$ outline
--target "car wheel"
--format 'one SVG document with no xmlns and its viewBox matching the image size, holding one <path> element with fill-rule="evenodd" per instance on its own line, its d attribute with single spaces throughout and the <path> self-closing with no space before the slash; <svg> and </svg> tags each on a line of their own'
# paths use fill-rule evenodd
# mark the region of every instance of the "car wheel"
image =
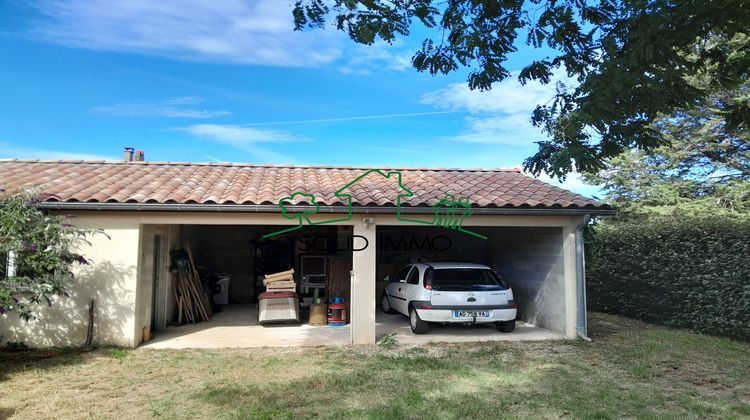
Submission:
<svg viewBox="0 0 750 420">
<path fill-rule="evenodd" d="M 516 322 L 515 320 L 511 320 L 509 321 L 500 322 L 496 323 L 496 325 L 497 329 L 501 332 L 505 333 L 509 333 L 514 331 Z"/>
<path fill-rule="evenodd" d="M 411 329 L 414 334 L 423 334 L 427 332 L 429 327 L 428 323 L 422 320 L 419 316 L 415 308 L 410 306 L 409 311 L 410 325 Z"/>
<path fill-rule="evenodd" d="M 381 308 L 384 313 L 389 314 L 394 314 L 398 312 L 392 308 L 390 304 L 390 302 L 388 298 L 387 293 L 383 292 L 381 302 Z"/>
</svg>

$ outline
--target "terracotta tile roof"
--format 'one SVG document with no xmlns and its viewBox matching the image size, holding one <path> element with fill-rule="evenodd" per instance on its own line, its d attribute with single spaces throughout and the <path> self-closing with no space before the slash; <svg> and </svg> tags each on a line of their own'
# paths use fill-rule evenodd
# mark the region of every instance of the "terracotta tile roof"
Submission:
<svg viewBox="0 0 750 420">
<path fill-rule="evenodd" d="M 286 166 L 213 163 L 62 161 L 0 160 L 0 187 L 9 192 L 26 187 L 36 187 L 46 201 L 110 203 L 248 204 L 273 205 L 282 197 L 298 191 L 314 195 L 317 204 L 330 206 L 345 205 L 345 198 L 334 193 L 372 168 L 313 166 Z M 433 206 L 447 194 L 468 198 L 474 207 L 499 208 L 610 209 L 600 202 L 551 185 L 525 175 L 514 169 L 460 169 L 404 168 L 395 170 L 401 172 L 403 185 L 413 192 L 414 196 L 404 198 L 404 206 Z M 387 178 L 374 171 L 342 192 L 352 195 L 352 206 L 395 206 L 398 194 L 404 194 L 395 177 Z M 294 204 L 309 204 L 305 196 L 296 196 Z"/>
</svg>

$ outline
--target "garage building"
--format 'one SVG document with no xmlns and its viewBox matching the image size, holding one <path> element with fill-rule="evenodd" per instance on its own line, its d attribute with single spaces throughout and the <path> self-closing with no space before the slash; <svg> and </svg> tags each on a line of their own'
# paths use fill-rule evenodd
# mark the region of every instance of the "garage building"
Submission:
<svg viewBox="0 0 750 420">
<path fill-rule="evenodd" d="M 169 252 L 190 245 L 197 268 L 222 282 L 220 301 L 228 303 L 224 317 L 235 317 L 237 323 L 255 322 L 258 295 L 264 291 L 263 276 L 293 268 L 298 291 L 305 303 L 342 297 L 350 310 L 349 340 L 354 343 L 375 343 L 379 297 L 386 284 L 383 280 L 410 262 L 456 261 L 489 265 L 511 283 L 518 306 L 518 319 L 569 338 L 585 334 L 585 284 L 581 230 L 590 216 L 611 214 L 613 210 L 601 203 L 532 178 L 514 169 L 398 169 L 149 162 L 38 161 L 0 160 L 0 185 L 8 193 L 33 188 L 41 195 L 40 207 L 55 213 L 70 215 L 77 226 L 104 230 L 108 236 L 96 235 L 82 252 L 94 263 L 79 272 L 67 298 L 57 299 L 50 308 L 41 308 L 38 320 L 25 323 L 12 314 L 3 315 L 0 336 L 38 346 L 81 345 L 85 339 L 88 300 L 96 299 L 95 343 L 136 347 L 146 338 L 174 328 L 176 307 Z"/>
</svg>

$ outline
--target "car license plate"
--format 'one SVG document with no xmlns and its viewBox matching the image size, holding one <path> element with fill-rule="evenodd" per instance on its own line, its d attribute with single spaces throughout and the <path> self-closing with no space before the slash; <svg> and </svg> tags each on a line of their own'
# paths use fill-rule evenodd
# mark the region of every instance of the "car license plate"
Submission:
<svg viewBox="0 0 750 420">
<path fill-rule="evenodd" d="M 485 311 L 463 310 L 455 310 L 454 312 L 454 316 L 455 318 L 476 317 L 478 318 L 483 317 L 488 317 L 490 316 L 489 311 Z"/>
</svg>

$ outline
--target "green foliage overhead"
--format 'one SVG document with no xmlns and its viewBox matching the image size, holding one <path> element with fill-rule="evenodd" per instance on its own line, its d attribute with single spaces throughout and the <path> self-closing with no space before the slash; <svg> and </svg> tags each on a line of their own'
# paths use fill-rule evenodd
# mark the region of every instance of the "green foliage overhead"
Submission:
<svg viewBox="0 0 750 420">
<path fill-rule="evenodd" d="M 15 312 L 23 319 L 28 320 L 34 318 L 34 311 L 40 303 L 51 305 L 53 296 L 64 296 L 67 285 L 73 278 L 72 268 L 77 265 L 85 265 L 90 264 L 84 256 L 76 252 L 77 247 L 87 242 L 85 238 L 96 232 L 77 228 L 64 217 L 46 214 L 35 206 L 36 200 L 31 194 L 0 197 L 0 313 Z M 17 269 L 15 276 L 9 277 L 7 259 L 10 253 L 15 254 L 15 264 Z"/>
<path fill-rule="evenodd" d="M 747 96 L 750 91 L 750 85 L 744 85 L 739 89 L 721 91 L 711 95 L 704 103 L 690 110 L 677 112 L 670 116 L 657 119 L 653 126 L 670 143 L 654 149 L 650 155 L 640 151 L 630 151 L 608 161 L 605 169 L 594 175 L 586 175 L 586 182 L 603 185 L 607 200 L 626 214 L 656 213 L 672 211 L 676 208 L 698 210 L 750 212 L 750 131 L 745 127 L 735 127 L 728 123 L 726 109 L 736 104 L 735 98 Z"/>
<path fill-rule="evenodd" d="M 603 161 L 632 148 L 648 151 L 666 143 L 664 137 L 652 124 L 659 116 L 694 107 L 717 89 L 735 88 L 750 77 L 750 2 L 742 0 L 443 0 L 297 0 L 294 13 L 296 29 L 321 28 L 330 19 L 355 42 L 368 45 L 380 40 L 390 43 L 398 37 L 410 35 L 413 24 L 420 24 L 432 32 L 411 61 L 418 71 L 446 74 L 463 67 L 469 67 L 468 84 L 473 89 L 488 89 L 511 74 L 505 66 L 509 55 L 516 51 L 515 41 L 521 36 L 531 48 L 548 48 L 555 51 L 545 58 L 527 63 L 518 77 L 523 84 L 531 80 L 549 83 L 556 68 L 562 68 L 579 83 L 574 87 L 559 86 L 552 102 L 537 106 L 531 120 L 551 137 L 539 142 L 539 151 L 525 161 L 526 168 L 536 174 L 544 172 L 561 178 L 572 171 L 595 172 L 603 167 Z M 725 109 L 727 121 L 734 126 L 747 126 L 750 121 L 750 102 L 745 94 Z"/>
<path fill-rule="evenodd" d="M 737 213 L 718 217 L 710 212 L 700 215 L 683 213 L 666 216 L 654 216 L 598 225 L 588 236 L 586 246 L 587 292 L 589 309 L 620 314 L 670 326 L 687 328 L 706 333 L 750 340 L 750 229 L 750 216 Z"/>
<path fill-rule="evenodd" d="M 716 91 L 697 106 L 658 119 L 650 126 L 670 142 L 647 154 L 642 151 L 630 151 L 608 160 L 606 169 L 585 178 L 590 183 L 603 184 L 607 200 L 619 210 L 618 217 L 601 221 L 590 229 L 586 246 L 587 292 L 591 309 L 621 314 L 667 325 L 692 329 L 703 332 L 750 340 L 750 171 L 750 134 L 746 126 L 736 126 L 728 121 L 738 98 L 746 97 L 750 89 L 746 84 L 737 89 Z"/>
</svg>

